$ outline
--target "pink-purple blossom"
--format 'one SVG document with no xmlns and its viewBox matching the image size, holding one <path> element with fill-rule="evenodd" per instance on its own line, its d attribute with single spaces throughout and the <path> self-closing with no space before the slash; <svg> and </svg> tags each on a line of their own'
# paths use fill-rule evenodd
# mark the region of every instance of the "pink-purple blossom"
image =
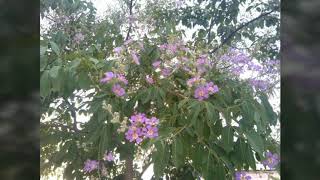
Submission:
<svg viewBox="0 0 320 180">
<path fill-rule="evenodd" d="M 140 61 L 138 56 L 136 52 L 132 51 L 134 52 L 131 52 L 131 55 L 135 64 L 140 65 Z"/>
<path fill-rule="evenodd" d="M 210 95 L 218 92 L 219 90 L 218 86 L 213 83 L 214 82 L 210 82 L 206 84 L 206 87 Z"/>
<path fill-rule="evenodd" d="M 166 50 L 167 46 L 167 44 L 163 44 L 159 46 L 159 49 L 163 51 Z"/>
<path fill-rule="evenodd" d="M 199 86 L 195 89 L 194 93 L 194 97 L 200 101 L 204 100 L 208 98 L 209 98 L 209 93 L 208 89 L 204 86 Z"/>
<path fill-rule="evenodd" d="M 235 180 L 251 180 L 252 179 L 251 176 L 247 175 L 244 171 L 239 171 L 241 172 L 236 172 L 235 175 Z"/>
<path fill-rule="evenodd" d="M 263 165 L 267 166 L 271 169 L 272 169 L 277 166 L 280 160 L 278 155 L 277 154 L 273 154 L 270 152 L 266 152 L 265 156 L 266 156 L 267 159 L 263 161 L 262 162 Z"/>
<path fill-rule="evenodd" d="M 115 158 L 113 153 L 111 152 L 106 152 L 104 155 L 103 160 L 104 158 L 104 160 L 109 162 L 114 161 Z"/>
<path fill-rule="evenodd" d="M 84 169 L 83 169 L 86 173 L 90 173 L 92 171 L 96 169 L 98 169 L 99 163 L 97 160 L 92 160 L 88 159 L 85 163 L 84 165 Z"/>
<path fill-rule="evenodd" d="M 84 35 L 80 32 L 78 33 L 74 36 L 74 41 L 78 44 L 82 41 L 84 40 Z"/>
<path fill-rule="evenodd" d="M 103 78 L 99 81 L 102 83 L 106 83 L 113 79 L 115 75 L 113 72 L 107 72 L 104 74 L 104 78 Z"/>
<path fill-rule="evenodd" d="M 154 138 L 158 136 L 158 128 L 150 125 L 147 125 L 146 129 L 145 136 L 149 138 Z"/>
<path fill-rule="evenodd" d="M 169 68 L 163 68 L 161 71 L 161 75 L 163 75 L 165 77 L 169 76 L 171 72 L 171 69 Z"/>
<path fill-rule="evenodd" d="M 200 80 L 200 77 L 198 76 L 196 76 L 187 80 L 187 85 L 190 87 L 192 87 L 196 82 Z"/>
<path fill-rule="evenodd" d="M 128 84 L 128 80 L 126 78 L 124 74 L 116 74 L 117 79 L 121 82 L 123 82 L 126 86 Z"/>
<path fill-rule="evenodd" d="M 152 66 L 155 68 L 159 68 L 161 63 L 161 61 L 156 61 L 152 63 Z"/>
<path fill-rule="evenodd" d="M 113 51 L 115 52 L 115 53 L 119 55 L 122 51 L 122 47 L 116 47 L 116 49 L 115 47 Z"/>
<path fill-rule="evenodd" d="M 125 95 L 125 90 L 120 86 L 122 85 L 116 84 L 114 86 L 113 84 L 112 90 L 116 96 L 120 97 Z"/>
<path fill-rule="evenodd" d="M 153 84 L 154 82 L 153 78 L 149 75 L 146 75 L 146 80 L 149 84 Z"/>
</svg>

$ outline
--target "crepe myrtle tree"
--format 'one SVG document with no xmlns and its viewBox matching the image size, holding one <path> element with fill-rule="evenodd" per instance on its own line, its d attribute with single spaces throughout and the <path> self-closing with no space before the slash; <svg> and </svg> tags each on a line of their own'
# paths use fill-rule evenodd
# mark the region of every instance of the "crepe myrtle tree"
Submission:
<svg viewBox="0 0 320 180">
<path fill-rule="evenodd" d="M 42 15 L 55 21 L 46 32 L 42 34 L 41 47 L 41 114 L 41 174 L 48 177 L 57 167 L 63 167 L 63 179 L 139 179 L 148 167 L 153 164 L 153 179 L 171 178 L 196 179 L 201 177 L 207 180 L 216 179 L 250 179 L 245 170 L 256 170 L 256 163 L 261 163 L 268 169 L 278 169 L 279 155 L 279 145 L 272 135 L 272 129 L 278 124 L 278 115 L 269 103 L 268 96 L 277 84 L 279 68 L 279 61 L 266 58 L 263 62 L 254 61 L 248 52 L 222 45 L 213 52 L 210 44 L 196 43 L 196 38 L 186 42 L 180 30 L 155 35 L 158 27 L 152 26 L 146 31 L 142 30 L 143 21 L 139 22 L 139 16 L 135 17 L 133 12 L 139 8 L 137 1 L 123 1 L 124 8 L 128 11 L 127 20 L 123 20 L 122 11 L 114 11 L 105 20 L 95 21 L 95 10 L 92 4 L 85 1 L 42 1 Z M 180 8 L 182 4 L 178 2 L 174 8 Z"/>
</svg>

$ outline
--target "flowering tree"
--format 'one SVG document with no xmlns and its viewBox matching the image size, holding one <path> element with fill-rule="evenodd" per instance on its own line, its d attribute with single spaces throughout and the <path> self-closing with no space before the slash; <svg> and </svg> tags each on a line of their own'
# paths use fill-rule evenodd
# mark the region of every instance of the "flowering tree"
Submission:
<svg viewBox="0 0 320 180">
<path fill-rule="evenodd" d="M 41 87 L 42 109 L 41 132 L 41 164 L 42 174 L 48 174 L 57 167 L 64 167 L 64 179 L 83 179 L 87 177 L 103 179 L 140 179 L 146 168 L 153 164 L 154 178 L 171 178 L 194 179 L 201 177 L 205 179 L 226 179 L 248 177 L 242 170 L 255 169 L 259 161 L 269 168 L 276 168 L 278 161 L 279 145 L 272 135 L 272 128 L 278 123 L 278 115 L 273 109 L 268 100 L 268 96 L 273 92 L 278 79 L 279 61 L 271 59 L 278 57 L 276 53 L 267 48 L 258 53 L 251 53 L 247 50 L 236 48 L 243 39 L 233 35 L 251 23 L 243 23 L 228 36 L 223 34 L 213 39 L 214 25 L 229 24 L 223 21 L 215 22 L 208 17 L 196 16 L 195 24 L 202 21 L 204 28 L 209 25 L 208 30 L 198 29 L 191 40 L 184 40 L 183 29 L 178 29 L 179 21 L 187 21 L 186 29 L 190 29 L 188 15 L 194 14 L 184 2 L 156 1 L 141 2 L 132 0 L 120 2 L 122 9 L 110 13 L 101 20 L 96 20 L 93 4 L 85 1 L 55 1 L 43 0 L 42 5 L 42 16 L 52 21 L 49 28 L 43 33 L 41 43 Z M 239 8 L 241 4 L 225 4 L 225 9 Z M 262 19 L 277 10 L 273 10 L 257 17 Z M 197 1 L 212 6 L 212 1 Z M 213 40 L 220 41 L 221 45 L 214 45 Z M 237 13 L 230 18 L 236 22 Z M 214 2 L 221 6 L 226 1 Z M 248 34 L 251 40 L 258 37 Z M 252 31 L 259 26 L 252 26 Z M 229 43 L 232 38 L 234 43 Z M 207 13 L 213 10 L 209 8 Z"/>
</svg>

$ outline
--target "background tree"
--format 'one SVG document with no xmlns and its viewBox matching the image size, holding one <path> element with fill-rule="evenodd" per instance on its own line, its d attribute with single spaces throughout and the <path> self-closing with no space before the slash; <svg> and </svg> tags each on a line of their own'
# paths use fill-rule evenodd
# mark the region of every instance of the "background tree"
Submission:
<svg viewBox="0 0 320 180">
<path fill-rule="evenodd" d="M 255 3 L 247 1 L 198 1 L 187 5 L 169 1 L 121 1 L 119 11 L 113 11 L 101 20 L 96 20 L 95 8 L 92 3 L 79 0 L 71 1 L 67 0 L 57 1 L 42 0 L 41 5 L 41 15 L 51 23 L 48 29 L 42 33 L 40 70 L 41 74 L 41 173 L 46 176 L 56 168 L 64 166 L 64 179 L 83 179 L 88 176 L 103 179 L 124 179 L 141 178 L 142 172 L 137 170 L 140 165 L 144 171 L 150 164 L 154 164 L 154 179 L 163 177 L 181 179 L 188 178 L 195 179 L 201 176 L 207 179 L 231 179 L 236 171 L 252 169 L 256 169 L 256 163 L 266 160 L 265 152 L 279 153 L 279 145 L 271 135 L 272 129 L 278 122 L 278 117 L 268 101 L 267 93 L 271 95 L 277 82 L 277 61 L 272 60 L 279 57 L 277 44 L 279 32 L 278 2 Z M 138 112 L 145 113 L 147 117 L 155 117 L 159 119 L 158 136 L 150 139 L 146 138 L 140 143 L 129 142 L 126 134 L 131 116 Z M 201 101 L 202 94 L 194 95 L 203 83 L 208 83 L 213 81 L 219 90 Z M 239 9 L 243 6 L 249 11 L 253 9 L 259 13 L 256 17 L 245 21 L 239 20 Z M 243 79 L 237 77 L 238 71 L 251 70 L 259 69 L 259 79 Z M 87 159 L 98 160 L 90 163 L 94 170 L 86 173 L 82 168 Z M 105 151 L 116 154 L 115 160 L 104 160 Z M 182 42 L 188 29 L 195 31 L 191 39 Z M 266 26 L 275 31 L 261 37 L 267 30 Z M 154 66 L 160 66 L 160 72 L 154 70 Z M 204 67 L 200 69 L 201 61 L 205 61 Z M 158 59 L 161 65 L 155 65 Z M 202 79 L 197 79 L 197 75 L 201 75 Z M 177 66 L 175 59 L 180 60 Z M 272 77 L 271 82 L 265 80 Z M 79 119 L 84 116 L 88 120 Z"/>
</svg>

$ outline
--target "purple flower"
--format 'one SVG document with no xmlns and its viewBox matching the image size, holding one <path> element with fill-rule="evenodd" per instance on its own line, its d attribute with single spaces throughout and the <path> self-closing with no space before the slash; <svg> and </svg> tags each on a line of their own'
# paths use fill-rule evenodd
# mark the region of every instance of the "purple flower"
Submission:
<svg viewBox="0 0 320 180">
<path fill-rule="evenodd" d="M 182 0 L 176 0 L 176 7 L 179 8 L 182 6 L 183 2 Z"/>
<path fill-rule="evenodd" d="M 218 92 L 219 90 L 218 86 L 213 83 L 214 82 L 210 82 L 206 84 L 206 87 L 209 93 L 209 94 L 213 94 Z"/>
<path fill-rule="evenodd" d="M 146 119 L 146 117 L 144 113 L 138 113 L 136 114 L 131 116 L 130 121 L 131 123 L 135 124 L 144 123 Z"/>
<path fill-rule="evenodd" d="M 153 84 L 154 82 L 153 78 L 148 75 L 146 75 L 146 80 L 149 84 Z"/>
<path fill-rule="evenodd" d="M 137 141 L 135 142 L 139 144 L 141 141 L 142 143 L 143 138 L 140 136 L 142 136 L 142 132 L 141 129 L 134 126 L 131 126 L 127 132 L 125 133 L 126 137 L 126 139 L 130 141 L 130 142 Z"/>
<path fill-rule="evenodd" d="M 105 83 L 113 79 L 115 75 L 114 74 L 113 72 L 106 72 L 104 75 L 106 76 L 100 80 L 101 83 Z"/>
<path fill-rule="evenodd" d="M 98 168 L 99 164 L 99 162 L 95 160 L 92 160 L 88 159 L 85 163 L 84 168 L 83 170 L 87 173 L 89 173 L 94 170 Z"/>
<path fill-rule="evenodd" d="M 128 40 L 127 39 L 124 43 L 124 45 L 128 45 L 134 41 L 129 37 Z"/>
<path fill-rule="evenodd" d="M 84 35 L 80 32 L 78 33 L 74 36 L 74 41 L 78 44 L 82 41 L 84 40 Z"/>
<path fill-rule="evenodd" d="M 171 72 L 171 70 L 169 68 L 165 68 L 161 70 L 161 74 L 165 77 L 169 76 Z"/>
<path fill-rule="evenodd" d="M 236 172 L 235 175 L 235 180 L 251 180 L 251 176 L 247 175 L 245 175 L 247 174 L 243 171 L 239 172 Z"/>
<path fill-rule="evenodd" d="M 115 84 L 112 88 L 112 90 L 115 94 L 115 95 L 120 97 L 125 95 L 125 91 L 119 84 Z"/>
<path fill-rule="evenodd" d="M 263 165 L 267 166 L 271 169 L 272 169 L 276 166 L 277 166 L 280 160 L 278 155 L 277 154 L 273 154 L 270 152 L 266 152 L 266 157 L 267 159 L 263 161 L 262 162 Z"/>
<path fill-rule="evenodd" d="M 108 152 L 106 152 L 103 159 L 104 159 L 104 160 L 109 162 L 114 161 L 114 156 L 112 152 L 106 153 Z"/>
<path fill-rule="evenodd" d="M 194 77 L 190 79 L 187 80 L 187 85 L 190 87 L 192 87 L 194 84 L 195 83 L 201 79 L 199 78 L 201 77 L 198 76 Z"/>
<path fill-rule="evenodd" d="M 116 74 L 117 79 L 122 82 L 126 85 L 128 84 L 128 82 L 126 78 L 123 74 Z"/>
<path fill-rule="evenodd" d="M 198 86 L 195 91 L 194 93 L 194 97 L 198 99 L 200 101 L 201 101 L 208 98 L 209 97 L 209 93 L 206 87 L 204 86 Z"/>
<path fill-rule="evenodd" d="M 167 48 L 170 52 L 174 54 L 175 53 L 177 52 L 177 48 L 176 44 L 169 44 L 168 43 Z"/>
<path fill-rule="evenodd" d="M 249 83 L 257 89 L 264 91 L 266 91 L 268 88 L 268 82 L 263 80 L 250 79 L 249 82 Z"/>
<path fill-rule="evenodd" d="M 159 46 L 159 49 L 163 51 L 164 50 L 167 48 L 167 44 L 163 44 Z"/>
<path fill-rule="evenodd" d="M 131 55 L 133 59 L 133 61 L 136 63 L 134 64 L 140 65 L 139 57 L 137 56 L 136 52 L 132 52 Z"/>
<path fill-rule="evenodd" d="M 149 138 L 154 138 L 158 136 L 158 128 L 153 126 L 148 125 L 146 128 L 145 136 Z"/>
<path fill-rule="evenodd" d="M 117 54 L 119 55 L 121 53 L 122 49 L 122 47 L 116 47 L 116 49 L 115 47 L 113 51 Z"/>
<path fill-rule="evenodd" d="M 145 123 L 148 125 L 150 125 L 155 126 L 159 124 L 159 119 L 158 119 L 155 117 L 151 117 L 150 119 L 146 119 Z"/>
<path fill-rule="evenodd" d="M 152 66 L 155 68 L 159 68 L 161 63 L 161 61 L 156 61 L 152 63 Z"/>
</svg>

